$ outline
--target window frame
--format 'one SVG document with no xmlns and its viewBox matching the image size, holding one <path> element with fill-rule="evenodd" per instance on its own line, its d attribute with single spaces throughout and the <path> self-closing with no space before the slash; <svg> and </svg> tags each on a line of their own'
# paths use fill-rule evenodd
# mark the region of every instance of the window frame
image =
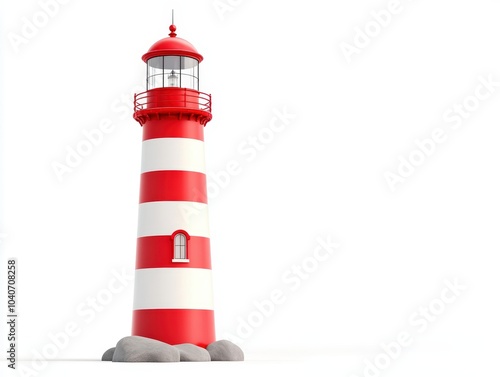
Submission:
<svg viewBox="0 0 500 377">
<path fill-rule="evenodd" d="M 188 247 L 190 236 L 186 231 L 182 230 L 177 230 L 171 235 L 172 249 L 173 254 L 172 257 L 172 262 L 177 263 L 188 263 L 189 261 Z M 176 242 L 179 238 L 184 240 L 184 245 L 177 245 Z M 181 252 L 177 256 L 177 246 L 181 246 Z M 184 254 L 184 258 L 182 258 L 182 246 L 185 248 L 183 248 Z"/>
</svg>

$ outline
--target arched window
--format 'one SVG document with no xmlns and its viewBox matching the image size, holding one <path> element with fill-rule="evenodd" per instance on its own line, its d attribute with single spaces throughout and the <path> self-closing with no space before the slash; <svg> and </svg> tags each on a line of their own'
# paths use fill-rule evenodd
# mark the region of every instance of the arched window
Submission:
<svg viewBox="0 0 500 377">
<path fill-rule="evenodd" d="M 186 238 L 184 234 L 180 233 L 179 233 L 175 236 L 174 241 L 174 259 L 186 259 Z"/>
<path fill-rule="evenodd" d="M 189 236 L 186 232 L 182 231 L 178 231 L 173 234 L 173 247 L 174 253 L 172 262 L 189 262 L 188 255 L 188 244 Z"/>
</svg>

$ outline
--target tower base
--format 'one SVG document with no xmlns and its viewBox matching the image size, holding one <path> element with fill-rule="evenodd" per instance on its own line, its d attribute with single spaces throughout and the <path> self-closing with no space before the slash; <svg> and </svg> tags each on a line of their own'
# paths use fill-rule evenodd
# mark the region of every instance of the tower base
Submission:
<svg viewBox="0 0 500 377">
<path fill-rule="evenodd" d="M 205 348 L 215 341 L 214 314 L 214 310 L 174 309 L 144 309 L 133 311 L 133 322 L 132 335 L 155 339 L 173 345 L 185 343 L 190 343 Z"/>
</svg>

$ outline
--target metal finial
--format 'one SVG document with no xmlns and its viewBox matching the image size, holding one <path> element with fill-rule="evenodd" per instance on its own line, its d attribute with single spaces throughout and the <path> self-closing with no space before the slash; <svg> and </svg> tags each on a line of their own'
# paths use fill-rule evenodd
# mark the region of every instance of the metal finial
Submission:
<svg viewBox="0 0 500 377">
<path fill-rule="evenodd" d="M 176 26 L 174 24 L 174 9 L 172 9 L 172 22 L 169 28 L 169 30 L 172 32 L 168 35 L 171 37 L 176 37 L 176 32 L 175 34 L 176 28 Z"/>
</svg>

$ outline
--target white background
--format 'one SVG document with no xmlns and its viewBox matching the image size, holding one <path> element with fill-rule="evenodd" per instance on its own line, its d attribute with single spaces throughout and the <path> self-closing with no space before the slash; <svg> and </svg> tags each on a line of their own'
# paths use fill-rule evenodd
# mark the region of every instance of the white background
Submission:
<svg viewBox="0 0 500 377">
<path fill-rule="evenodd" d="M 171 8 L 175 8 L 178 36 L 192 42 L 205 59 L 200 66 L 200 89 L 213 95 L 213 120 L 205 127 L 208 181 L 235 159 L 241 169 L 209 199 L 217 337 L 237 336 L 242 322 L 257 318 L 255 302 L 263 302 L 277 288 L 286 300 L 274 306 L 274 311 L 237 341 L 251 359 L 339 358 L 350 355 L 331 375 L 362 375 L 365 363 L 383 352 L 379 344 L 394 341 L 401 330 L 410 333 L 414 341 L 383 371 L 383 375 L 493 375 L 497 367 L 500 308 L 498 267 L 500 211 L 499 147 L 500 87 L 487 99 L 481 100 L 457 130 L 443 120 L 443 113 L 475 93 L 480 77 L 500 82 L 500 4 L 492 0 L 401 1 L 397 13 L 348 61 L 340 46 L 342 42 L 354 45 L 355 36 L 375 19 L 371 12 L 387 9 L 389 1 L 219 1 L 231 5 L 218 13 L 212 1 L 68 1 L 16 50 L 10 41 L 12 33 L 21 36 L 25 18 L 32 21 L 42 9 L 38 1 L 1 1 L 1 216 L 0 223 L 3 281 L 8 257 L 17 257 L 19 268 L 19 357 L 33 359 L 69 324 L 75 324 L 79 333 L 58 349 L 54 359 L 99 359 L 102 352 L 130 333 L 133 293 L 131 280 L 91 317 L 78 312 L 89 298 L 99 296 L 113 279 L 113 272 L 134 272 L 142 129 L 126 107 L 145 80 L 145 65 L 140 58 L 154 42 L 168 35 Z M 399 156 L 408 159 L 418 140 L 428 139 L 437 128 L 443 129 L 447 138 L 392 192 L 383 174 L 398 173 Z M 114 127 L 81 163 L 59 180 L 53 169 L 54 162 L 65 163 L 68 147 L 74 148 L 105 119 L 110 119 Z M 468 287 L 421 333 L 409 321 L 415 311 L 439 298 L 447 278 Z M 295 266 L 310 262 L 319 237 L 336 239 L 342 244 L 331 257 L 315 266 L 296 291 L 281 277 Z M 269 141 L 265 130 L 277 112 L 286 110 L 295 117 Z M 252 160 L 237 148 L 259 134 L 267 141 Z M 7 344 L 4 325 L 0 344 Z"/>
</svg>

